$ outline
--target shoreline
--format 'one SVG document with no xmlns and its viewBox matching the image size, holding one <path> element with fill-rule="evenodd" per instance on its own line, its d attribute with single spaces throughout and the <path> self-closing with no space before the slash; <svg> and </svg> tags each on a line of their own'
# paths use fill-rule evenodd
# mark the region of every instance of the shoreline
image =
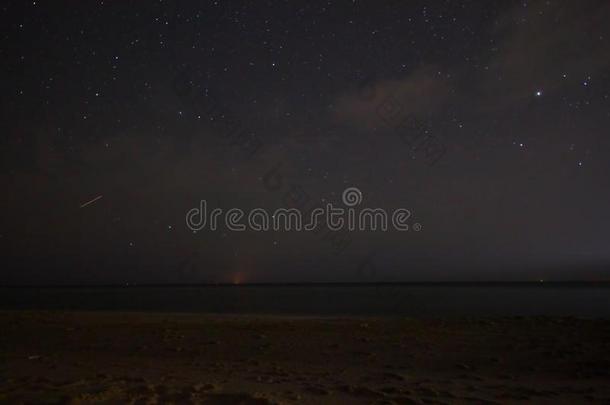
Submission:
<svg viewBox="0 0 610 405">
<path fill-rule="evenodd" d="M 174 318 L 193 318 L 198 321 L 211 320 L 217 321 L 228 320 L 239 320 L 250 319 L 288 321 L 308 320 L 333 321 L 376 320 L 390 322 L 404 321 L 425 322 L 479 322 L 539 320 L 544 321 L 579 321 L 606 322 L 610 325 L 610 319 L 603 316 L 590 316 L 568 315 L 559 316 L 542 314 L 538 315 L 466 315 L 458 314 L 440 315 L 407 315 L 391 313 L 387 314 L 367 314 L 335 313 L 323 314 L 303 313 L 235 312 L 207 312 L 195 310 L 180 310 L 164 311 L 156 309 L 146 310 L 120 310 L 98 309 L 8 309 L 0 308 L 0 316 L 13 314 L 62 315 L 71 315 L 85 317 L 89 315 L 106 317 L 123 316 L 141 318 L 169 317 Z"/>
</svg>

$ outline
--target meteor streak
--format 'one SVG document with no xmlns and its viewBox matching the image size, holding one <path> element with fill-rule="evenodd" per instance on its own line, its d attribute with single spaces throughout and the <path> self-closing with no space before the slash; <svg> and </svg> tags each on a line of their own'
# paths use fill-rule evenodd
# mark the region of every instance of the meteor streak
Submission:
<svg viewBox="0 0 610 405">
<path fill-rule="evenodd" d="M 95 202 L 103 197 L 103 195 L 99 195 L 93 199 L 80 205 L 80 208 L 83 208 Z"/>
</svg>

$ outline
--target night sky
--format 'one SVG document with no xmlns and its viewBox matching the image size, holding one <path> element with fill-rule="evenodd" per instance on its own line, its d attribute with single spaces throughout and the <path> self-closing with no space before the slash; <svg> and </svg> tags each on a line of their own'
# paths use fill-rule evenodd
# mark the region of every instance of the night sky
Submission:
<svg viewBox="0 0 610 405">
<path fill-rule="evenodd" d="M 74 2 L 12 1 L 2 3 L 1 181 L 2 199 L 0 284 L 403 281 L 610 279 L 610 23 L 610 1 L 438 1 L 210 2 L 206 1 L 78 1 Z M 340 203 L 343 189 L 356 186 L 363 193 L 363 205 L 389 209 L 407 207 L 422 230 L 403 232 L 259 232 L 191 231 L 185 224 L 185 213 L 204 199 L 218 208 L 307 208 L 326 202 Z"/>
</svg>

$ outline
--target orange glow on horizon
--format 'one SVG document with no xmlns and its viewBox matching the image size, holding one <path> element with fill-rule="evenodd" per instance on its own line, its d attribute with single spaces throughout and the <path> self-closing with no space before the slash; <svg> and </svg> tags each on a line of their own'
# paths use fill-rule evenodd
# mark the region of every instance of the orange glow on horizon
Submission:
<svg viewBox="0 0 610 405">
<path fill-rule="evenodd" d="M 232 283 L 236 285 L 238 285 L 244 283 L 246 278 L 244 273 L 243 272 L 239 272 L 232 275 Z"/>
</svg>

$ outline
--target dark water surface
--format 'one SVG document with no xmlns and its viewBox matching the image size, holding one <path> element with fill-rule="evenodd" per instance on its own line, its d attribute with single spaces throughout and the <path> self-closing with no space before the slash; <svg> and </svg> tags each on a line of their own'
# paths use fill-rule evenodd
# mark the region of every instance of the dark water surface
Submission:
<svg viewBox="0 0 610 405">
<path fill-rule="evenodd" d="M 217 286 L 131 286 L 109 287 L 0 287 L 0 309 L 85 310 L 146 311 L 178 312 L 325 315 L 376 315 L 424 317 L 463 316 L 528 316 L 535 315 L 592 317 L 610 318 L 610 284 L 564 283 L 521 283 L 501 284 L 444 284 L 354 285 L 271 285 Z"/>
</svg>

